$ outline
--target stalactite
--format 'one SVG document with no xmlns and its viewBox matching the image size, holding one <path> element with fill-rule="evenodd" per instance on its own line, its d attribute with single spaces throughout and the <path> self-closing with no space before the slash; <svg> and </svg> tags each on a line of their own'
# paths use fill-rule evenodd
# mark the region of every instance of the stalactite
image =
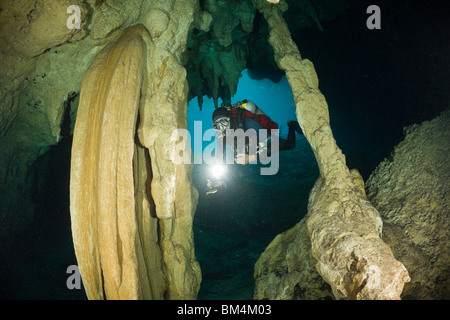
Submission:
<svg viewBox="0 0 450 320">
<path fill-rule="evenodd" d="M 344 156 L 336 144 L 329 123 L 328 105 L 318 87 L 319 83 L 313 64 L 308 60 L 302 58 L 296 45 L 292 40 L 286 24 L 281 13 L 288 8 L 283 0 L 275 6 L 262 0 L 253 0 L 254 4 L 266 19 L 270 30 L 269 41 L 274 49 L 275 60 L 280 68 L 286 72 L 286 76 L 293 91 L 297 117 L 305 135 L 313 150 L 320 170 L 320 176 L 311 193 L 308 206 L 307 225 L 308 233 L 311 239 L 312 255 L 318 261 L 316 268 L 326 282 L 330 284 L 336 298 L 357 299 L 399 299 L 405 282 L 409 281 L 408 273 L 405 267 L 393 257 L 391 250 L 380 238 L 382 229 L 382 222 L 379 214 L 366 198 L 362 178 L 356 170 L 349 171 L 346 165 Z"/>
<path fill-rule="evenodd" d="M 139 277 L 136 267 L 136 238 L 140 238 L 136 232 L 132 158 L 134 153 L 134 136 L 141 85 L 142 86 L 146 49 L 144 38 L 146 31 L 141 27 L 135 27 L 126 31 L 118 41 L 109 45 L 96 57 L 83 78 L 80 100 L 74 134 L 71 169 L 71 205 L 72 231 L 77 258 L 88 298 L 93 299 L 135 299 L 140 296 Z"/>
<path fill-rule="evenodd" d="M 201 279 L 200 269 L 195 257 L 192 228 L 192 221 L 196 206 L 198 194 L 191 184 L 189 165 L 175 163 L 172 155 L 175 142 L 171 137 L 174 129 L 186 127 L 187 97 L 188 93 L 185 69 L 181 66 L 180 56 L 185 47 L 188 29 L 193 19 L 196 0 L 180 1 L 161 1 L 152 4 L 143 25 L 136 25 L 125 30 L 119 39 L 105 47 L 95 59 L 84 76 L 82 84 L 72 152 L 71 181 L 71 208 L 72 230 L 77 258 L 87 294 L 90 299 L 194 299 L 197 295 Z M 169 24 L 158 24 L 156 17 L 167 14 L 173 12 Z M 174 39 L 174 29 L 178 33 Z M 176 15 L 184 17 L 177 20 Z"/>
<path fill-rule="evenodd" d="M 195 299 L 200 286 L 201 278 L 200 267 L 195 257 L 192 225 L 194 213 L 196 209 L 198 194 L 191 182 L 191 166 L 174 163 L 173 154 L 177 143 L 172 136 L 175 129 L 187 129 L 188 88 L 185 69 L 181 63 L 181 56 L 186 47 L 188 32 L 199 2 L 195 0 L 176 1 L 172 0 L 160 0 L 148 3 L 149 8 L 144 23 L 152 36 L 154 48 L 148 55 L 145 83 L 139 110 L 140 120 L 138 131 L 139 142 L 149 151 L 152 169 L 151 194 L 154 201 L 160 229 L 160 246 L 168 284 L 166 299 Z M 156 23 L 155 16 L 168 16 L 167 24 Z"/>
</svg>

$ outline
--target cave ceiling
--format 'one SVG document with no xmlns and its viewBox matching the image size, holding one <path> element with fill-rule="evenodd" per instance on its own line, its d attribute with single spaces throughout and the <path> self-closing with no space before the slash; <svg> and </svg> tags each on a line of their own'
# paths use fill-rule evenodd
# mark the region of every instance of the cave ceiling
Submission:
<svg viewBox="0 0 450 320">
<path fill-rule="evenodd" d="M 231 97 L 236 93 L 238 82 L 241 75 L 241 71 L 247 68 L 250 76 L 254 79 L 258 80 L 266 78 L 276 83 L 285 75 L 277 66 L 273 58 L 273 50 L 267 40 L 268 34 L 267 23 L 255 9 L 250 0 L 201 0 L 200 4 L 201 8 L 195 19 L 188 38 L 187 49 L 183 58 L 183 62 L 187 70 L 187 77 L 190 89 L 189 94 L 189 99 L 197 97 L 200 109 L 202 108 L 203 96 L 212 97 L 217 108 L 219 99 L 227 103 L 231 101 Z M 344 12 L 352 4 L 351 0 L 336 1 L 316 0 L 295 1 L 289 0 L 287 4 L 284 16 L 292 33 L 302 28 L 309 27 L 315 27 L 323 30 L 320 21 L 332 19 L 338 14 Z"/>
</svg>

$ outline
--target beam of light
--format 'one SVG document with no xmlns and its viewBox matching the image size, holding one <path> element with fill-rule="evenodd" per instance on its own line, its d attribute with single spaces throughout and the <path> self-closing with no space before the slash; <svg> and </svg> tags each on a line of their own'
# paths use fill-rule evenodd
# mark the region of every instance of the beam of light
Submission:
<svg viewBox="0 0 450 320">
<path fill-rule="evenodd" d="M 222 178 L 226 171 L 226 169 L 225 165 L 220 165 L 216 164 L 216 165 L 211 166 L 210 171 L 214 178 L 218 179 Z"/>
</svg>

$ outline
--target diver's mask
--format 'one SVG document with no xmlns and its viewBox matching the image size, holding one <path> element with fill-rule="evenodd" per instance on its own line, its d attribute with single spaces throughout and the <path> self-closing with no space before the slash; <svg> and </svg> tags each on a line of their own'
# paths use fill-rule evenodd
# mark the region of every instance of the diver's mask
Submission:
<svg viewBox="0 0 450 320">
<path fill-rule="evenodd" d="M 214 129 L 222 132 L 229 128 L 230 124 L 230 118 L 226 117 L 222 117 L 220 118 L 219 118 L 214 122 L 212 126 L 213 128 Z"/>
</svg>

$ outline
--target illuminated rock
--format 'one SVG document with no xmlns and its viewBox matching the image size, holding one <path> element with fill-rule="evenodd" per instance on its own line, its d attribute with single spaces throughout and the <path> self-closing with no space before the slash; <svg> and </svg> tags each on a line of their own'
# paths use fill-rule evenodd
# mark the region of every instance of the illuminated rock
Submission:
<svg viewBox="0 0 450 320">
<path fill-rule="evenodd" d="M 190 168 L 183 164 L 174 164 L 171 154 L 175 141 L 170 142 L 171 128 L 186 128 L 187 92 L 185 71 L 178 61 L 186 33 L 179 32 L 182 25 L 186 31 L 190 23 L 189 15 L 177 22 L 179 40 L 174 48 L 166 35 L 176 25 L 170 24 L 167 31 L 162 31 L 158 40 L 152 39 L 146 28 L 139 24 L 127 29 L 117 41 L 110 44 L 94 59 L 83 80 L 72 151 L 71 198 L 72 229 L 77 257 L 87 294 L 90 299 L 192 299 L 196 297 L 201 279 L 199 266 L 195 258 L 192 234 L 192 222 L 198 195 L 190 182 Z M 192 2 L 178 2 L 174 9 L 184 13 L 195 10 Z M 138 110 L 140 119 L 138 131 L 139 142 L 135 141 L 136 135 Z"/>
</svg>

